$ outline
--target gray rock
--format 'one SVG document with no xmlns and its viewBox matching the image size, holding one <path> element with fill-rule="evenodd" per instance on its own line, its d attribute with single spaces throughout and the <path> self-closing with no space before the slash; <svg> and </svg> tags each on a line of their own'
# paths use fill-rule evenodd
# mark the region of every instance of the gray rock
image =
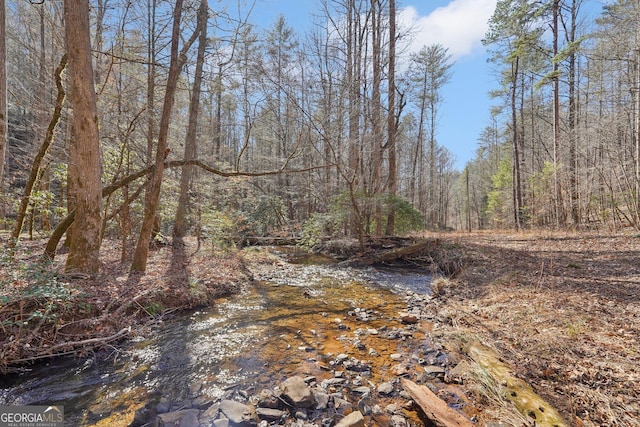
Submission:
<svg viewBox="0 0 640 427">
<path fill-rule="evenodd" d="M 184 410 L 166 413 L 158 415 L 152 425 L 155 427 L 200 427 L 200 424 L 198 420 L 199 410 L 189 409 L 191 410 Z"/>
<path fill-rule="evenodd" d="M 445 372 L 446 372 L 444 368 L 440 366 L 432 365 L 430 366 L 426 366 L 424 369 L 425 373 L 436 376 L 444 376 Z"/>
<path fill-rule="evenodd" d="M 351 410 L 354 406 L 349 402 L 341 398 L 335 397 L 334 398 L 334 406 L 337 413 L 342 414 L 346 412 Z"/>
<path fill-rule="evenodd" d="M 336 424 L 335 427 L 364 427 L 364 416 L 358 411 L 354 411 L 345 417 Z"/>
<path fill-rule="evenodd" d="M 284 417 L 286 414 L 285 412 L 277 409 L 269 408 L 256 408 L 256 413 L 260 419 L 271 421 L 276 421 Z"/>
<path fill-rule="evenodd" d="M 379 385 L 377 390 L 379 394 L 384 395 L 389 395 L 393 393 L 394 387 L 391 383 L 387 382 L 384 382 Z"/>
<path fill-rule="evenodd" d="M 397 415 L 393 415 L 391 418 L 391 426 L 396 427 L 407 427 L 408 425 L 407 421 L 403 416 Z"/>
<path fill-rule="evenodd" d="M 319 410 L 327 410 L 330 397 L 327 393 L 326 393 L 318 389 L 312 389 L 312 393 L 314 398 L 316 402 L 316 409 Z"/>
<path fill-rule="evenodd" d="M 281 402 L 275 394 L 274 392 L 268 389 L 264 389 L 257 394 L 256 398 L 257 406 L 265 408 L 269 408 L 276 409 L 280 407 Z"/>
<path fill-rule="evenodd" d="M 222 400 L 219 405 L 219 409 L 229 420 L 229 424 L 232 426 L 248 426 L 255 423 L 251 411 L 250 407 L 239 402 L 231 400 Z"/>
<path fill-rule="evenodd" d="M 365 386 L 361 386 L 353 389 L 353 392 L 363 395 L 365 395 L 370 394 L 371 390 L 370 387 Z"/>
<path fill-rule="evenodd" d="M 216 427 L 229 427 L 229 419 L 225 418 L 221 418 L 223 419 L 218 419 L 214 421 L 213 422 L 213 426 Z"/>
<path fill-rule="evenodd" d="M 283 392 L 283 396 L 287 399 L 297 408 L 306 408 L 314 406 L 315 402 L 311 390 L 307 385 L 302 377 L 298 376 L 289 378 L 283 382 L 281 388 Z"/>
</svg>

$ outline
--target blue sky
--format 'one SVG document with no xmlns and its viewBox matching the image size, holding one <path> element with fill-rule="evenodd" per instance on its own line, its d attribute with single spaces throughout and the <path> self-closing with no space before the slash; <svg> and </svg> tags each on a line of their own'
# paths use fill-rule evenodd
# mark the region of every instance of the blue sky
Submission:
<svg viewBox="0 0 640 427">
<path fill-rule="evenodd" d="M 417 52 L 422 46 L 438 43 L 449 49 L 455 63 L 451 80 L 443 89 L 442 94 L 444 99 L 438 125 L 437 142 L 448 149 L 455 156 L 455 168 L 462 170 L 467 162 L 474 157 L 478 138 L 483 129 L 489 124 L 491 106 L 494 102 L 488 96 L 489 91 L 498 87 L 495 72 L 487 61 L 488 55 L 481 42 L 488 27 L 488 21 L 495 9 L 496 0 L 398 0 L 397 6 L 400 10 L 399 25 L 412 25 L 414 29 L 414 39 L 408 51 Z M 257 0 L 252 20 L 267 29 L 281 13 L 285 16 L 289 24 L 302 36 L 312 25 L 312 15 L 317 12 L 320 4 L 318 0 Z M 589 0 L 585 1 L 599 11 L 601 6 L 606 0 Z"/>
</svg>

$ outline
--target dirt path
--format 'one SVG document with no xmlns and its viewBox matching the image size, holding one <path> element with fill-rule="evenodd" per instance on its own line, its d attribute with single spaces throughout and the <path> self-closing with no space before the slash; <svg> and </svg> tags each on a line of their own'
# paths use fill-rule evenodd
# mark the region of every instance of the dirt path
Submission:
<svg viewBox="0 0 640 427">
<path fill-rule="evenodd" d="M 467 263 L 441 296 L 438 310 L 441 324 L 435 333 L 452 347 L 469 340 L 478 340 L 496 349 L 519 377 L 531 384 L 537 392 L 557 408 L 572 426 L 640 426 L 640 234 L 608 235 L 500 233 L 484 233 L 438 236 L 446 256 L 462 256 Z M 476 376 L 466 380 L 467 385 L 478 393 L 476 397 L 487 404 L 487 411 L 504 425 L 535 425 L 525 417 L 519 420 L 508 403 L 496 396 L 497 391 Z"/>
</svg>

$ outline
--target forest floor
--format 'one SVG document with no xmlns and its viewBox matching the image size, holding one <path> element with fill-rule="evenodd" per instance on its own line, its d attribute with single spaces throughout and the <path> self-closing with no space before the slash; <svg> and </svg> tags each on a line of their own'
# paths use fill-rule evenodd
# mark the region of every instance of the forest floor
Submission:
<svg viewBox="0 0 640 427">
<path fill-rule="evenodd" d="M 525 380 L 573 426 L 640 426 L 640 237 L 639 233 L 610 235 L 542 232 L 504 233 L 492 231 L 468 234 L 434 235 L 429 237 L 441 239 L 438 257 L 460 259 L 464 265 L 446 289 L 439 288 L 438 318 L 442 323 L 438 336 L 452 347 L 461 342 L 476 340 L 495 349 L 518 377 Z M 486 383 L 470 381 L 468 385 L 475 388 L 498 419 L 505 419 L 509 409 L 505 401 L 497 405 L 496 392 Z M 528 423 L 519 425 L 536 425 L 531 418 Z"/>
<path fill-rule="evenodd" d="M 55 355 L 86 355 L 109 344 L 139 334 L 143 334 L 166 314 L 192 308 L 212 305 L 215 299 L 235 292 L 251 278 L 242 260 L 236 252 L 214 251 L 209 247 L 196 251 L 195 239 L 187 239 L 184 246 L 157 246 L 150 251 L 146 274 L 129 273 L 129 262 L 120 262 L 121 250 L 118 241 L 104 240 L 101 250 L 101 268 L 98 277 L 68 276 L 63 273 L 66 256 L 60 253 L 52 263 L 41 260 L 45 241 L 39 240 L 21 241 L 15 253 L 3 248 L 0 253 L 0 373 Z M 7 242 L 0 242 L 4 248 Z"/>
<path fill-rule="evenodd" d="M 428 248 L 438 264 L 456 273 L 436 290 L 437 326 L 432 334 L 452 351 L 460 351 L 460 342 L 478 341 L 496 350 L 515 373 L 558 410 L 572 426 L 640 426 L 640 243 L 640 234 L 597 234 L 540 232 L 504 233 L 492 232 L 434 234 L 424 236 L 436 243 Z M 237 251 L 231 253 L 204 248 L 196 252 L 194 241 L 179 249 L 168 246 L 156 248 L 150 254 L 147 273 L 143 275 L 128 274 L 129 263 L 121 263 L 119 244 L 105 240 L 102 251 L 103 263 L 100 275 L 96 279 L 61 275 L 65 256 L 60 254 L 53 266 L 38 263 L 42 250 L 42 241 L 22 241 L 17 254 L 0 251 L 0 371 L 55 354 L 87 354 L 104 345 L 144 331 L 160 319 L 159 314 L 210 304 L 218 297 L 235 291 L 251 277 Z M 483 411 L 504 423 L 495 425 L 535 425 L 533 420 L 512 418 L 513 410 L 497 389 L 477 378 L 463 382 Z"/>
</svg>

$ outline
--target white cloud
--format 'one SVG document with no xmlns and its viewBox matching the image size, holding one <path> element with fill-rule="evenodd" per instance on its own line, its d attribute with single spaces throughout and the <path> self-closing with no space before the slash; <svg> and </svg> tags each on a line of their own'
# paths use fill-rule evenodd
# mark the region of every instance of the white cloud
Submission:
<svg viewBox="0 0 640 427">
<path fill-rule="evenodd" d="M 437 8 L 427 16 L 420 16 L 415 8 L 411 6 L 406 7 L 401 10 L 399 21 L 404 28 L 411 27 L 414 38 L 410 46 L 410 52 L 417 52 L 424 45 L 440 44 L 449 49 L 449 53 L 456 59 L 472 53 L 481 46 L 481 41 L 488 28 L 488 22 L 494 11 L 498 0 L 453 0 L 446 6 Z"/>
</svg>

